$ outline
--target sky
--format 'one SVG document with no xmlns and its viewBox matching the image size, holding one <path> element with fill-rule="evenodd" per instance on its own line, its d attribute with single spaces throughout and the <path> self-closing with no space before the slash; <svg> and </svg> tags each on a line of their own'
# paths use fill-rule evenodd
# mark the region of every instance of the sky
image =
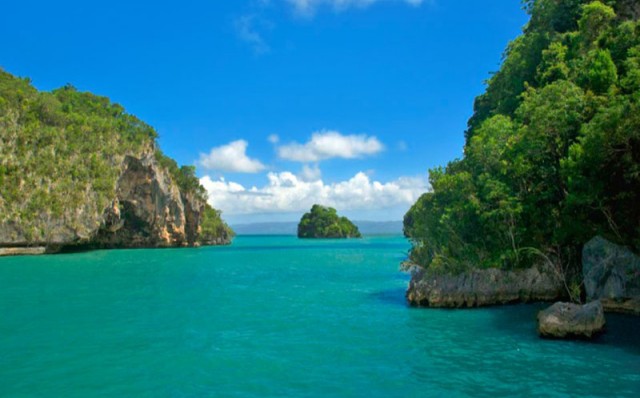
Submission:
<svg viewBox="0 0 640 398">
<path fill-rule="evenodd" d="M 484 83 L 499 67 L 506 44 L 518 36 L 527 19 L 519 0 L 346 0 L 127 1 L 115 0 L 107 2 L 7 0 L 0 14 L 0 67 L 13 74 L 30 78 L 37 89 L 50 90 L 69 83 L 81 90 L 109 97 L 158 130 L 161 149 L 182 164 L 194 165 L 211 202 L 230 223 L 296 220 L 315 203 L 336 207 L 340 213 L 359 220 L 399 220 L 415 200 L 428 189 L 428 170 L 462 156 L 466 124 L 473 111 L 473 99 L 484 91 Z"/>
</svg>

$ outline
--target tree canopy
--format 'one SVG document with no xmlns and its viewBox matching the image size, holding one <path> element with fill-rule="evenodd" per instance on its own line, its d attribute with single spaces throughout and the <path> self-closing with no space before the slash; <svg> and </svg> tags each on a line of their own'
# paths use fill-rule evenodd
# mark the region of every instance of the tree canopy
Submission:
<svg viewBox="0 0 640 398">
<path fill-rule="evenodd" d="M 199 243 L 208 243 L 217 239 L 230 240 L 235 234 L 233 230 L 228 226 L 221 216 L 221 212 L 206 204 L 200 226 Z"/>
<path fill-rule="evenodd" d="M 477 98 L 467 132 L 463 158 L 430 171 L 431 191 L 423 195 L 404 216 L 404 232 L 413 242 L 411 261 L 425 267 L 453 272 L 476 267 L 526 267 L 542 258 L 578 271 L 582 245 L 597 233 L 640 252 L 640 88 L 640 28 L 637 5 L 630 1 L 530 0 L 524 4 L 531 17 L 522 35 L 508 45 L 501 68 L 488 80 L 486 92 Z"/>
</svg>

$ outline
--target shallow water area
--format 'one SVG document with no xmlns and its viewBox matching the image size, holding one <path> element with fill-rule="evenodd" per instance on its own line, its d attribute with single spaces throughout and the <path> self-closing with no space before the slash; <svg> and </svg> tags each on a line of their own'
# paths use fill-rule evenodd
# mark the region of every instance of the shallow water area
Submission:
<svg viewBox="0 0 640 398">
<path fill-rule="evenodd" d="M 401 237 L 369 237 L 359 240 L 301 240 L 288 236 L 239 236 L 230 247 L 206 247 L 194 249 L 118 250 L 31 257 L 0 258 L 0 396 L 204 397 L 325 396 L 354 397 L 495 396 L 638 396 L 640 392 L 640 318 L 608 315 L 608 332 L 594 343 L 540 340 L 535 333 L 535 314 L 543 305 L 520 305 L 468 310 L 430 310 L 407 307 L 403 296 L 409 277 L 397 270 L 410 245 Z"/>
</svg>

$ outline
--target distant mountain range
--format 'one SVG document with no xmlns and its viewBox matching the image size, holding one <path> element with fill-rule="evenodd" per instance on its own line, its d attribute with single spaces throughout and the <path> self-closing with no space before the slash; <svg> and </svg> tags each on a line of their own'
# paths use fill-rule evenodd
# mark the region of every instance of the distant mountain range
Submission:
<svg viewBox="0 0 640 398">
<path fill-rule="evenodd" d="M 231 226 L 237 235 L 296 235 L 298 222 L 264 222 L 262 223 L 256 223 L 236 224 Z M 403 229 L 403 225 L 402 221 L 384 221 L 380 222 L 374 221 L 354 221 L 363 235 L 391 235 L 402 234 Z"/>
</svg>

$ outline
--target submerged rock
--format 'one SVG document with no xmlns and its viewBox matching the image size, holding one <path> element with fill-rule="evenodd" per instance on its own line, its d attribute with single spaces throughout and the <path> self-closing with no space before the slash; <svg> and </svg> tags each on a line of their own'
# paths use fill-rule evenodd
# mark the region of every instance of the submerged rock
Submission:
<svg viewBox="0 0 640 398">
<path fill-rule="evenodd" d="M 605 321 L 603 307 L 600 301 L 594 301 L 584 305 L 570 303 L 558 302 L 546 309 L 538 313 L 538 332 L 542 337 L 555 338 L 592 338 L 602 332 L 605 325 Z"/>
<path fill-rule="evenodd" d="M 600 300 L 602 303 L 604 310 L 608 312 L 613 312 L 634 315 L 640 316 L 640 297 L 634 297 L 636 298 L 624 299 L 612 299 L 604 298 Z"/>
<path fill-rule="evenodd" d="M 406 295 L 408 301 L 411 305 L 429 307 L 445 307 L 452 308 L 485 306 L 518 302 L 541 301 L 553 301 L 564 296 L 563 283 L 550 273 L 541 272 L 538 268 L 534 267 L 529 269 L 509 271 L 494 269 L 475 270 L 456 275 L 439 275 L 420 269 L 413 273 Z"/>
<path fill-rule="evenodd" d="M 601 301 L 605 311 L 629 313 L 640 315 L 640 258 L 625 247 L 614 244 L 600 237 L 595 237 L 586 244 L 583 249 L 582 260 L 585 289 L 588 301 L 597 300 Z"/>
</svg>

